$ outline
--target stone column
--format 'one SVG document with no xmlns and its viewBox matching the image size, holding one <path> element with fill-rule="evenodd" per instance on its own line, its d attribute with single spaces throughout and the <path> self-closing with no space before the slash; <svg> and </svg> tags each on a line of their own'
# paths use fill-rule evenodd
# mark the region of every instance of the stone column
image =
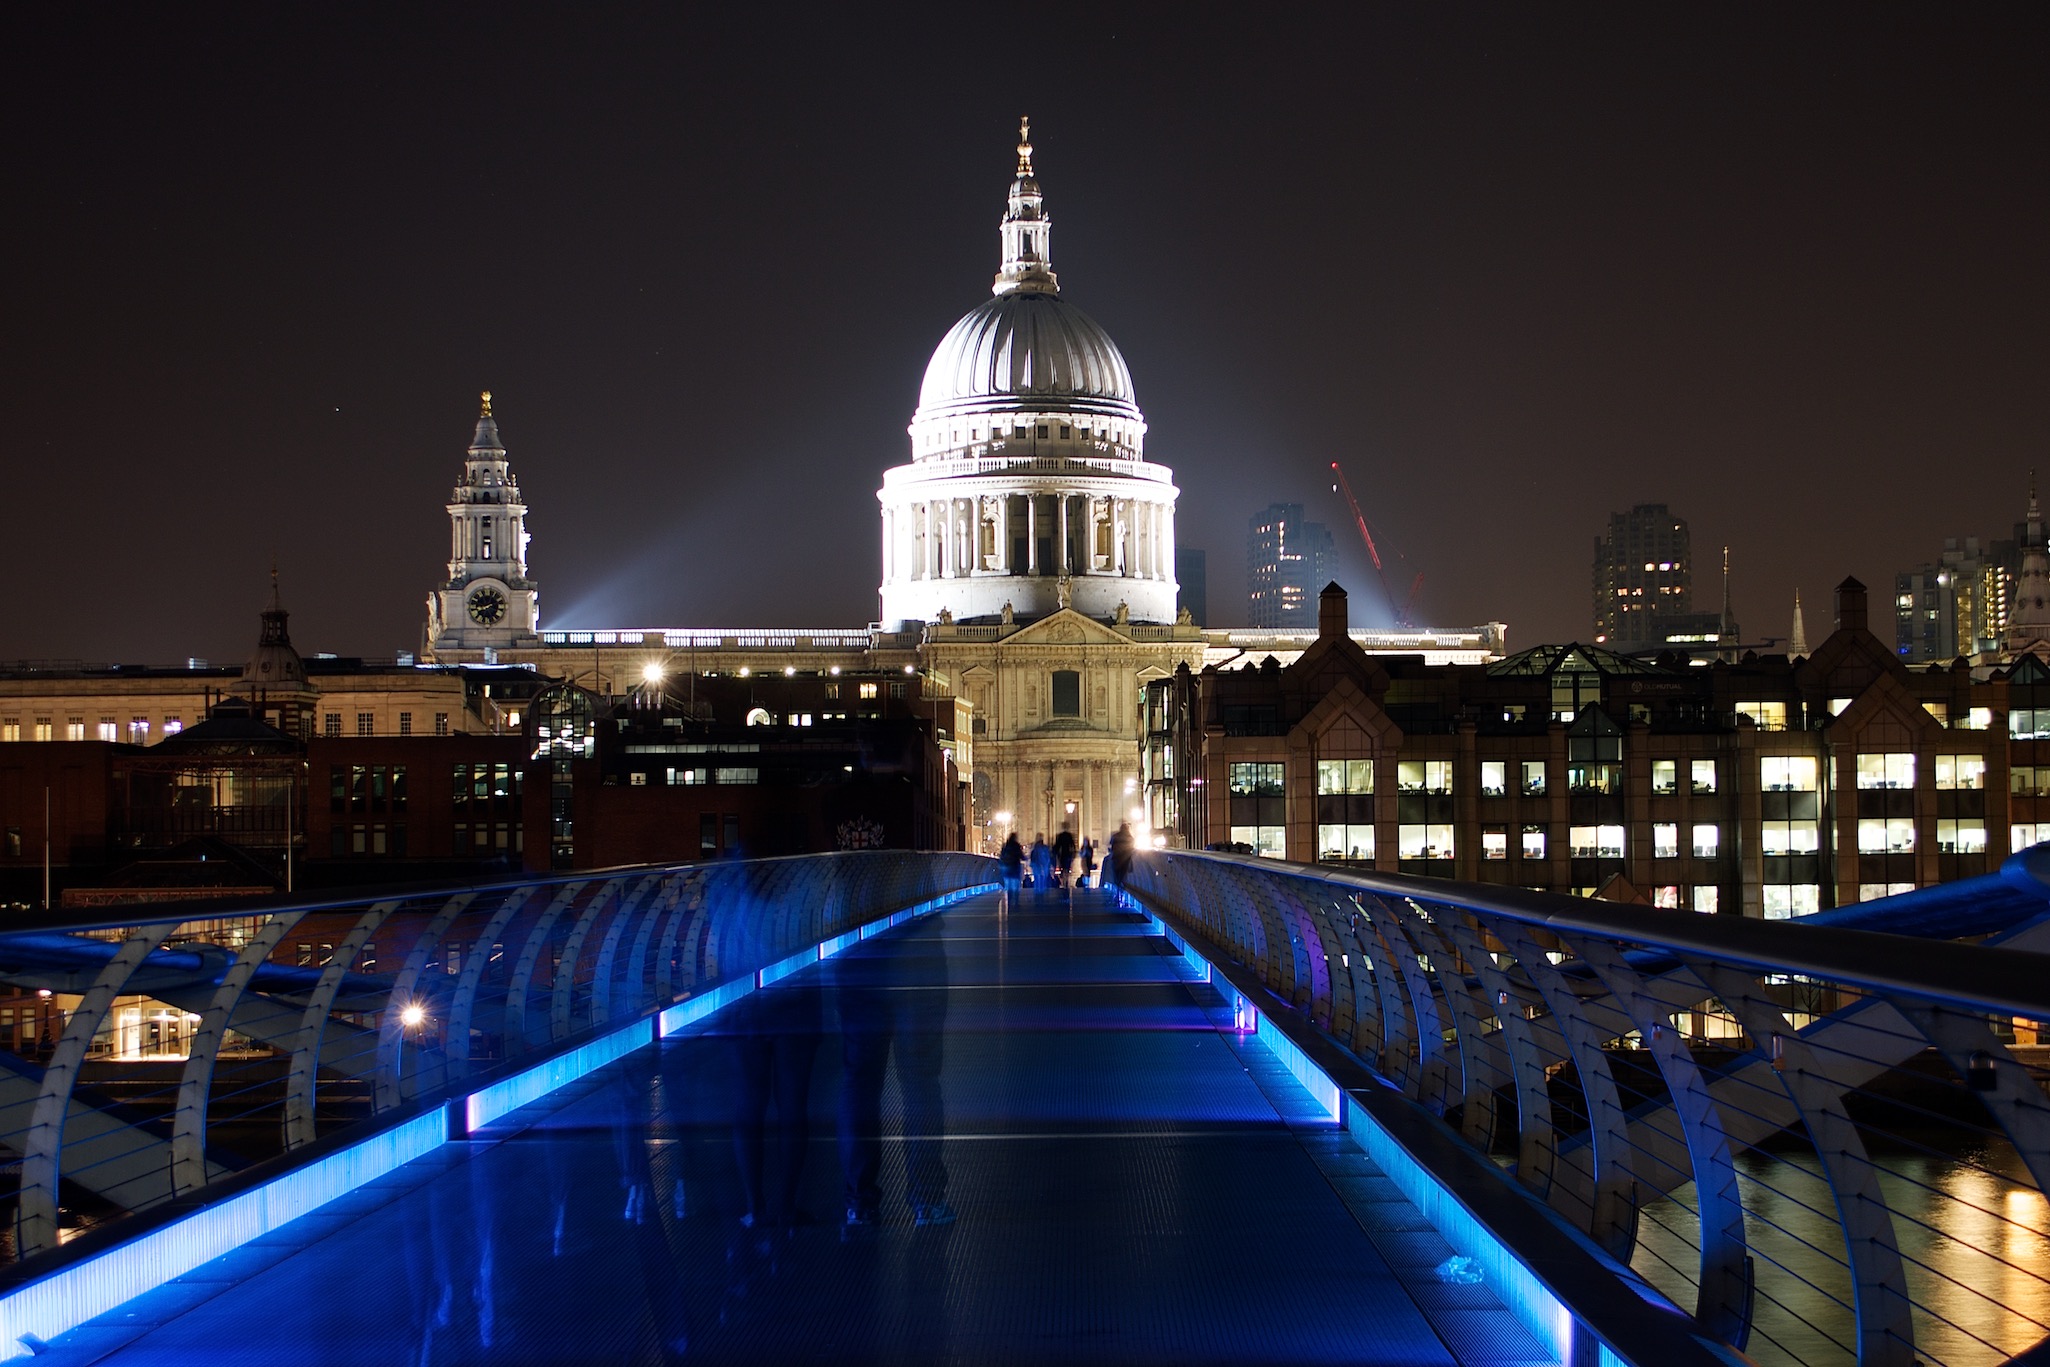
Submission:
<svg viewBox="0 0 2050 1367">
<path fill-rule="evenodd" d="M 1070 496 L 1064 492 L 1058 495 L 1056 563 L 1061 574 L 1072 573 L 1069 550 L 1070 520 L 1069 512 Z"/>
<path fill-rule="evenodd" d="M 1026 493 L 1027 513 L 1027 574 L 1037 575 L 1040 571 L 1037 558 L 1037 495 L 1033 493 Z"/>
</svg>

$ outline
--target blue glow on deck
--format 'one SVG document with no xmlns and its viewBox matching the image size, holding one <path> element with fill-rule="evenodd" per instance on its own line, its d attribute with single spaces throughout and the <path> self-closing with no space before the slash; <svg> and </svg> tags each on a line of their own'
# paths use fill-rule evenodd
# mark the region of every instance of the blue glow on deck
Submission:
<svg viewBox="0 0 2050 1367">
<path fill-rule="evenodd" d="M 437 1148 L 446 1141 L 447 1119 L 438 1109 L 415 1118 L 90 1259 L 55 1271 L 0 1298 L 0 1344 L 21 1345 L 25 1335 L 48 1340 L 237 1248 Z M 25 1344 L 14 1356 L 26 1354 Z"/>
<path fill-rule="evenodd" d="M 1233 988 L 1220 986 L 1232 1006 L 1235 1030 L 1253 1032 L 1334 1120 L 1347 1128 L 1365 1151 L 1456 1251 L 1480 1262 L 1488 1284 L 1521 1321 L 1564 1362 L 1574 1361 L 1575 1342 L 1581 1331 L 1571 1312 L 1546 1288 L 1532 1270 L 1506 1249 L 1459 1199 L 1357 1105 L 1348 1105 L 1344 1091 L 1263 1013 Z M 1149 911 L 1148 920 L 1207 982 L 1213 980 L 1211 964 Z M 1630 1367 L 1606 1345 L 1596 1341 L 1598 1367 Z"/>
<path fill-rule="evenodd" d="M 820 946 L 814 946 L 761 969 L 754 975 L 758 987 L 766 987 L 776 982 L 818 962 L 820 958 Z"/>
<path fill-rule="evenodd" d="M 1333 1080 L 1312 1062 L 1302 1050 L 1273 1024 L 1270 1017 L 1262 1015 L 1257 1019 L 1256 1036 L 1299 1082 L 1334 1123 L 1343 1123 L 1346 1106 L 1343 1093 Z"/>
<path fill-rule="evenodd" d="M 644 1019 L 470 1094 L 464 1101 L 468 1131 L 472 1132 L 586 1074 L 652 1042 L 650 1023 Z"/>
<path fill-rule="evenodd" d="M 1479 1261 L 1489 1286 L 1563 1362 L 1572 1361 L 1577 1329 L 1572 1313 L 1552 1295 L 1530 1268 L 1509 1252 L 1447 1187 L 1442 1184 L 1358 1106 L 1352 1106 L 1347 1120 L 1348 1128 L 1375 1163 L 1459 1253 Z M 1619 1363 L 1604 1347 L 1602 1361 Z"/>
<path fill-rule="evenodd" d="M 713 988 L 663 1010 L 658 1017 L 657 1038 L 666 1038 L 709 1016 L 755 990 L 755 980 L 752 975 Z"/>
</svg>

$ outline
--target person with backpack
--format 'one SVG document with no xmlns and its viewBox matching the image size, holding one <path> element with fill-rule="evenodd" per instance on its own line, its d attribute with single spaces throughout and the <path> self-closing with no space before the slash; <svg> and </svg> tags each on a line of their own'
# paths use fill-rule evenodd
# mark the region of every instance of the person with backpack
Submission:
<svg viewBox="0 0 2050 1367">
<path fill-rule="evenodd" d="M 1022 887 L 1025 855 L 1016 833 L 1011 832 L 1001 847 L 998 857 L 1002 889 L 1002 906 L 1006 911 L 1017 906 L 1018 895 Z"/>
<path fill-rule="evenodd" d="M 1073 879 L 1073 867 L 1076 855 L 1076 842 L 1074 836 L 1064 824 L 1055 837 L 1052 848 L 1052 857 L 1055 874 L 1055 885 L 1068 891 L 1072 901 Z"/>
</svg>

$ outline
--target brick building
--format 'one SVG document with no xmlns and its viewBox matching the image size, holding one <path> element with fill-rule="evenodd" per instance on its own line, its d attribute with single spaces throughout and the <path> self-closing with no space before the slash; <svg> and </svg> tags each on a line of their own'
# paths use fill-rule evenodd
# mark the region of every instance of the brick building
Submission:
<svg viewBox="0 0 2050 1367">
<path fill-rule="evenodd" d="M 2006 667 L 1908 669 L 1868 627 L 1866 589 L 1849 579 L 1837 589 L 1837 629 L 1805 659 L 1750 655 L 1732 663 L 1694 664 L 1674 655 L 1647 662 L 1581 644 L 1541 646 L 1488 664 L 1426 666 L 1419 657 L 1367 656 L 1346 634 L 1346 595 L 1333 584 L 1320 597 L 1320 639 L 1290 666 L 1180 672 L 1148 688 L 1146 778 L 1152 824 L 1169 845 L 1240 846 L 1271 857 L 1338 863 L 1757 916 L 1792 915 L 1985 872 L 2050 830 L 2050 670 L 2034 655 Z"/>
</svg>

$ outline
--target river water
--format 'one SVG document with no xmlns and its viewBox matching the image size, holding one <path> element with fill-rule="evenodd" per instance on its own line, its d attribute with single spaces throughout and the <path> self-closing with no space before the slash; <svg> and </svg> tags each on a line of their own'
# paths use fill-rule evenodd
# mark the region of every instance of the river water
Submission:
<svg viewBox="0 0 2050 1367">
<path fill-rule="evenodd" d="M 2011 1150 L 2002 1147 L 1945 1159 L 1915 1153 L 1875 1155 L 1883 1192 L 1893 1213 L 1914 1320 L 1917 1358 L 1931 1367 L 1975 1367 L 1999 1363 L 2046 1336 L 2050 1307 L 2050 1206 L 2033 1187 Z M 1833 1201 L 1812 1154 L 1751 1151 L 1737 1160 L 1756 1287 L 1753 1334 L 1745 1351 L 1763 1365 L 1848 1366 L 1856 1362 L 1851 1283 Z M 1692 1309 L 1698 1272 L 1692 1186 L 1642 1209 L 1634 1267 L 1684 1308 Z"/>
</svg>

